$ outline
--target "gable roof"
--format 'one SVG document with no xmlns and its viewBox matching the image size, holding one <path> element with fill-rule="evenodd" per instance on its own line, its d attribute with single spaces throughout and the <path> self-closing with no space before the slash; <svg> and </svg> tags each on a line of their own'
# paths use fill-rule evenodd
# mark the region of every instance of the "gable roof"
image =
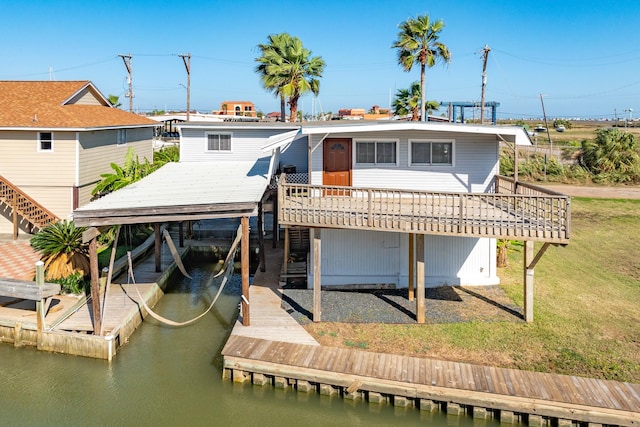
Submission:
<svg viewBox="0 0 640 427">
<path fill-rule="evenodd" d="M 89 81 L 0 81 L 0 129 L 15 130 L 33 129 L 60 130 L 93 130 L 105 128 L 130 127 L 147 127 L 157 125 L 155 122 L 144 117 L 112 107 L 106 97 Z"/>
</svg>

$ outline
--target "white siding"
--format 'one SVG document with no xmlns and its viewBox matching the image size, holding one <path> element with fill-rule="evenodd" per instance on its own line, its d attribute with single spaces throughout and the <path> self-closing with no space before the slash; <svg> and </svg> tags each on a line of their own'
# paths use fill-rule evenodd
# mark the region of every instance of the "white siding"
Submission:
<svg viewBox="0 0 640 427">
<path fill-rule="evenodd" d="M 296 165 L 296 173 L 304 173 L 308 172 L 308 144 L 306 138 L 301 138 L 301 140 L 297 140 L 291 144 L 280 154 L 279 163 L 280 166 L 291 165 Z"/>
<path fill-rule="evenodd" d="M 270 157 L 271 153 L 266 153 L 262 151 L 262 147 L 265 143 L 268 137 L 283 131 L 280 129 L 267 129 L 235 128 L 231 127 L 221 128 L 212 127 L 207 129 L 203 128 L 182 128 L 181 132 L 180 149 L 180 162 L 217 161 L 249 161 L 261 158 Z M 217 133 L 232 133 L 231 144 L 231 152 L 206 152 L 206 133 Z"/>
<path fill-rule="evenodd" d="M 381 132 L 375 134 L 365 133 L 346 135 L 341 133 L 340 137 L 353 138 L 352 150 L 355 150 L 355 141 L 362 139 L 399 139 L 399 148 L 398 165 L 372 167 L 353 164 L 353 187 L 377 187 L 432 191 L 463 192 L 485 192 L 490 189 L 493 178 L 498 172 L 498 143 L 493 135 L 444 133 L 438 132 L 421 132 L 410 131 L 401 133 Z M 454 166 L 409 166 L 409 140 L 424 140 L 429 138 L 438 139 L 452 139 L 454 143 Z M 322 184 L 322 150 L 321 145 L 312 153 L 312 184 Z"/>
<path fill-rule="evenodd" d="M 322 250 L 321 273 L 322 285 L 373 284 L 392 283 L 399 287 L 406 287 L 408 283 L 408 234 L 394 233 L 322 229 Z M 492 285 L 500 283 L 496 274 L 495 239 L 486 239 L 434 236 L 426 235 L 425 240 L 425 282 L 428 287 L 447 285 Z M 308 276 L 309 288 L 313 283 L 313 275 Z M 309 272 L 313 272 L 313 265 L 309 266 Z M 310 256 L 312 265 L 314 259 Z"/>
</svg>

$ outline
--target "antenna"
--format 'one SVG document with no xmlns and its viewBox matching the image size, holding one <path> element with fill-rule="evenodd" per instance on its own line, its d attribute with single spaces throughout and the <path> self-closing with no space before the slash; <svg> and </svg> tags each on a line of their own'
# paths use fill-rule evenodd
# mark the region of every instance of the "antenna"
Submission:
<svg viewBox="0 0 640 427">
<path fill-rule="evenodd" d="M 131 65 L 132 59 L 132 54 L 125 55 L 121 54 L 117 56 L 122 58 L 125 66 L 128 72 L 127 81 L 129 87 L 128 91 L 125 95 L 125 97 L 129 98 L 129 112 L 133 112 L 133 99 L 134 95 L 132 87 L 132 69 Z"/>
</svg>

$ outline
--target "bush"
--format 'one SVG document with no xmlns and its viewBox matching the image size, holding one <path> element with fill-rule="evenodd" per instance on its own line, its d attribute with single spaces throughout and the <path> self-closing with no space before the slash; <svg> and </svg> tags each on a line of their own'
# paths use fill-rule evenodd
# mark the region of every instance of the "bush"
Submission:
<svg viewBox="0 0 640 427">
<path fill-rule="evenodd" d="M 580 164 L 594 175 L 594 182 L 631 183 L 640 182 L 640 152 L 634 135 L 615 128 L 598 130 L 595 140 L 583 140 L 582 145 L 582 151 L 580 157 Z"/>
<path fill-rule="evenodd" d="M 87 284 L 81 272 L 77 271 L 71 273 L 66 277 L 49 280 L 49 282 L 57 283 L 61 285 L 61 292 L 64 293 L 79 294 L 84 293 L 85 288 L 87 288 Z"/>
</svg>

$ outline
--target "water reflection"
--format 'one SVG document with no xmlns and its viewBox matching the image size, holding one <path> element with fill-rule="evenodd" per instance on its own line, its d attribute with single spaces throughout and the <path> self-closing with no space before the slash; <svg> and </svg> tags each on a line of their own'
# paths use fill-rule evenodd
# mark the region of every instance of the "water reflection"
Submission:
<svg viewBox="0 0 640 427">
<path fill-rule="evenodd" d="M 220 297 L 214 309 L 199 321 L 186 327 L 167 327 L 148 317 L 142 326 L 120 350 L 112 362 L 36 351 L 30 347 L 17 349 L 7 344 L 0 345 L 0 421 L 3 426 L 111 426 L 307 426 L 385 426 L 398 425 L 443 426 L 498 426 L 493 422 L 480 424 L 469 417 L 456 417 L 382 405 L 371 405 L 367 403 L 273 388 L 234 384 L 222 379 L 220 351 L 227 337 L 238 308 L 240 281 L 235 277 Z M 179 272 L 172 278 L 173 284 L 155 309 L 160 314 L 173 320 L 182 321 L 195 317 L 208 307 L 217 289 L 217 283 L 209 290 L 201 285 L 212 276 L 212 261 L 199 257 L 189 260 L 189 271 L 195 280 L 183 279 Z"/>
</svg>

